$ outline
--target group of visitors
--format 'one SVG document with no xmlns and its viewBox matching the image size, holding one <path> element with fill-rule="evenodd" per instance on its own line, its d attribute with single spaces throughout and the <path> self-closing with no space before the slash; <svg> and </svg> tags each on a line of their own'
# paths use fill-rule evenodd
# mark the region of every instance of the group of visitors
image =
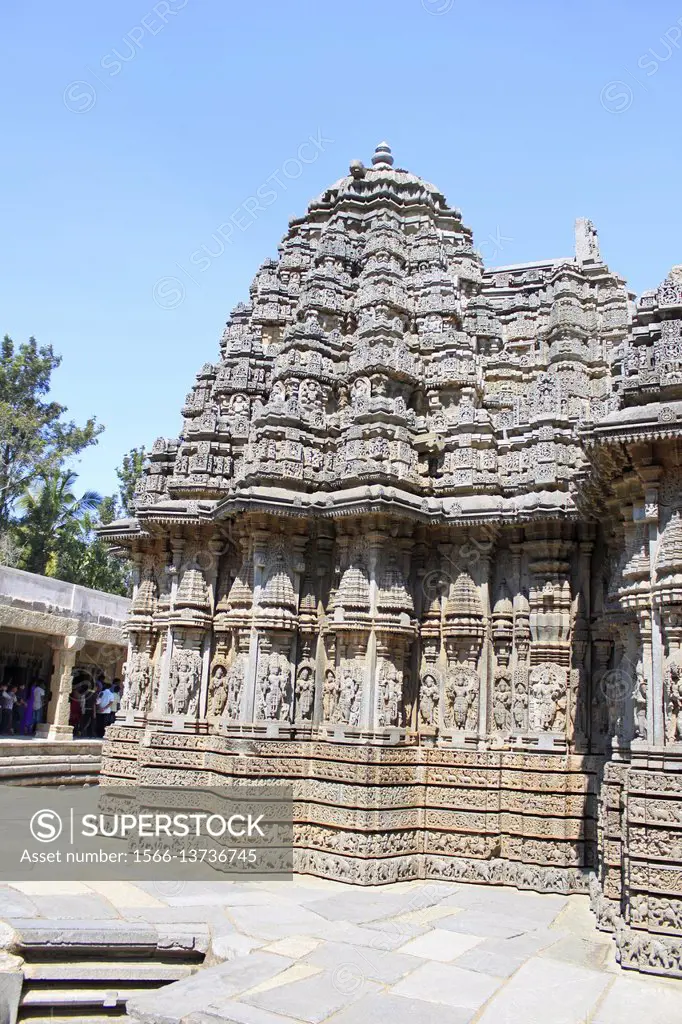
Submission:
<svg viewBox="0 0 682 1024">
<path fill-rule="evenodd" d="M 70 698 L 70 718 L 69 723 L 74 728 L 74 737 L 91 738 L 103 738 L 106 727 L 113 722 L 121 701 L 122 687 L 120 679 L 115 679 L 110 684 L 102 675 L 96 679 L 75 680 Z"/>
<path fill-rule="evenodd" d="M 0 683 L 0 734 L 5 735 L 29 736 L 35 734 L 38 724 L 42 723 L 45 704 L 46 691 L 45 687 L 41 681 L 36 680 L 31 684 L 19 685 L 8 683 Z"/>
</svg>

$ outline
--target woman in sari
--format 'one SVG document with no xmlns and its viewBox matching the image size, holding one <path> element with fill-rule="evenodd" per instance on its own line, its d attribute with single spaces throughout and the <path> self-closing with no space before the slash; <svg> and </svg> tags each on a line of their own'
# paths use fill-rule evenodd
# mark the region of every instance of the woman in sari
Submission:
<svg viewBox="0 0 682 1024">
<path fill-rule="evenodd" d="M 25 699 L 25 703 L 21 723 L 21 733 L 24 735 L 32 735 L 34 728 L 34 700 L 36 684 L 31 685 L 28 695 Z"/>
</svg>

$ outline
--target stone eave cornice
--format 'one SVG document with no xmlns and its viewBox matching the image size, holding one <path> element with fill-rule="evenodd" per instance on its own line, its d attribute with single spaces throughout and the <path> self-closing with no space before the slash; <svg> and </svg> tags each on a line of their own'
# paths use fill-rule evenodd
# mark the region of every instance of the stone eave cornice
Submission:
<svg viewBox="0 0 682 1024">
<path fill-rule="evenodd" d="M 571 497 L 564 491 L 543 491 L 510 498 L 493 495 L 464 495 L 460 497 L 422 498 L 390 486 L 373 485 L 334 492 L 319 492 L 315 494 L 289 493 L 277 488 L 255 487 L 226 499 L 215 509 L 215 519 L 229 518 L 241 512 L 260 512 L 289 517 L 337 518 L 380 513 L 403 516 L 424 523 L 473 525 L 491 521 L 510 525 L 525 521 L 551 518 L 578 519 L 578 511 Z"/>
<path fill-rule="evenodd" d="M 136 539 L 143 536 L 147 536 L 141 528 L 137 519 L 131 518 L 130 519 L 120 520 L 101 526 L 96 529 L 96 533 L 99 538 L 107 543 L 112 544 L 116 542 L 122 543 Z"/>
<path fill-rule="evenodd" d="M 609 415 L 602 421 L 580 431 L 581 439 L 587 449 L 600 445 L 620 445 L 638 441 L 650 442 L 682 436 L 682 401 L 658 401 L 642 406 L 627 407 Z"/>
</svg>

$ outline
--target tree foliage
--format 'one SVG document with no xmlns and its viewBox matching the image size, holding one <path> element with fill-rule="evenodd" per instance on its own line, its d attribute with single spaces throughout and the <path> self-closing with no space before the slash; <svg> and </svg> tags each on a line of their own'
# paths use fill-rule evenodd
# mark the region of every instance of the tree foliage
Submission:
<svg viewBox="0 0 682 1024">
<path fill-rule="evenodd" d="M 17 527 L 17 535 L 23 549 L 22 566 L 28 571 L 44 575 L 56 575 L 60 551 L 68 542 L 82 533 L 86 527 L 86 514 L 96 511 L 103 500 L 96 492 L 87 491 L 78 499 L 73 489 L 77 477 L 74 472 L 57 470 L 49 474 L 45 474 L 18 499 L 17 506 L 22 515 Z"/>
<path fill-rule="evenodd" d="M 51 346 L 38 346 L 34 338 L 16 347 L 11 338 L 5 336 L 1 346 L 0 363 L 0 530 L 6 530 L 17 501 L 31 482 L 39 478 L 46 479 L 72 457 L 94 443 L 103 428 L 91 417 L 82 428 L 63 418 L 67 408 L 56 402 L 47 400 L 53 371 L 60 365 L 61 358 L 55 355 Z"/>
<path fill-rule="evenodd" d="M 97 526 L 134 514 L 134 494 L 147 457 L 144 448 L 134 448 L 125 455 L 117 472 L 119 493 L 104 498 L 92 491 L 77 492 L 77 476 L 67 465 L 73 457 L 95 442 L 103 428 L 93 417 L 81 428 L 65 418 L 66 408 L 50 399 L 51 376 L 62 360 L 47 346 L 39 347 L 34 338 L 17 347 L 7 335 L 1 345 L 0 376 L 0 565 L 9 565 L 89 587 L 123 595 L 130 592 L 131 569 L 127 562 L 114 556 L 96 534 Z"/>
</svg>

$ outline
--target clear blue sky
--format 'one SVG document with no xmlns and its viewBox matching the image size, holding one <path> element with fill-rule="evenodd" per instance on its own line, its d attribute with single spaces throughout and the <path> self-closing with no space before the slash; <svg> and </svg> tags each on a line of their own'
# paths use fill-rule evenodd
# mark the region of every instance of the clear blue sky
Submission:
<svg viewBox="0 0 682 1024">
<path fill-rule="evenodd" d="M 42 1 L 2 4 L 0 46 L 2 157 L 1 165 L 0 332 L 53 344 L 64 360 L 54 380 L 54 394 L 78 421 L 95 413 L 107 430 L 78 466 L 81 485 L 109 493 L 115 486 L 114 468 L 128 448 L 179 432 L 181 403 L 202 363 L 215 360 L 223 324 L 264 258 L 273 254 L 289 220 L 358 158 L 368 162 L 378 140 L 389 140 L 398 164 L 438 184 L 453 205 L 460 206 L 488 263 L 500 264 L 572 254 L 574 217 L 594 219 L 607 262 L 638 292 L 657 285 L 672 264 L 682 261 L 681 149 L 682 3 L 665 0 L 303 0 L 188 0 Z M 197 265 L 190 258 L 205 243 L 218 253 L 212 234 L 233 215 L 237 226 L 223 254 Z M 250 217 L 241 205 L 260 188 L 268 205 Z M 312 136 L 322 139 L 321 148 L 299 147 Z"/>
</svg>

